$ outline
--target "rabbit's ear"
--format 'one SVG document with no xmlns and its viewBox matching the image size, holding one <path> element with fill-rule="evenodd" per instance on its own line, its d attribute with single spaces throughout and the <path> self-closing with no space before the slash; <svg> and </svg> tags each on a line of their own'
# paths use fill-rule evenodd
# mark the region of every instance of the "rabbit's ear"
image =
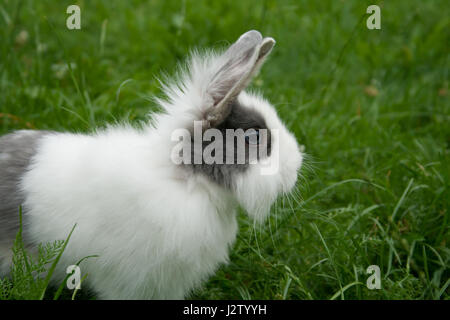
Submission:
<svg viewBox="0 0 450 320">
<path fill-rule="evenodd" d="M 229 114 L 233 103 L 241 91 L 247 87 L 252 77 L 259 69 L 275 44 L 275 40 L 271 38 L 263 38 L 258 31 L 253 30 L 245 33 L 233 44 L 226 50 L 221 58 L 223 63 L 213 77 L 207 89 L 207 95 L 211 98 L 212 106 L 207 109 L 206 119 L 211 127 L 215 127 L 224 121 Z"/>
</svg>

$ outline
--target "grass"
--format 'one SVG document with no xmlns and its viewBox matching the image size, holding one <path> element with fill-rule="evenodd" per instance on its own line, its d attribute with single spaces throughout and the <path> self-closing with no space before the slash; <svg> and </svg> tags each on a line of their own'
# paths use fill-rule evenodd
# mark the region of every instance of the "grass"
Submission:
<svg viewBox="0 0 450 320">
<path fill-rule="evenodd" d="M 449 151 L 450 133 L 449 72 L 450 14 L 447 1 L 398 0 L 394 1 L 216 1 L 37 1 L 3 0 L 0 6 L 0 134 L 23 128 L 46 129 L 84 132 L 107 123 L 127 119 L 136 124 L 153 107 L 151 96 L 161 93 L 156 78 L 163 71 L 171 73 L 192 47 L 223 47 L 248 29 L 257 29 L 278 41 L 270 59 L 252 85 L 273 102 L 281 116 L 309 154 L 297 192 L 301 197 L 280 199 L 269 221 L 257 230 L 244 214 L 239 215 L 240 232 L 227 266 L 223 266 L 192 298 L 205 299 L 449 299 L 449 180 L 450 166 Z M 78 31 L 66 30 L 65 23 L 67 6 L 74 3 L 80 4 L 82 29 Z M 365 8 L 374 2 L 381 6 L 381 30 L 367 30 Z M 382 286 L 381 290 L 368 290 L 366 268 L 377 264 L 381 270 Z"/>
<path fill-rule="evenodd" d="M 52 243 L 38 244 L 37 258 L 25 249 L 22 234 L 23 229 L 22 220 L 22 210 L 19 208 L 20 226 L 12 248 L 13 256 L 13 262 L 9 276 L 0 280 L 0 300 L 41 300 L 49 296 L 47 292 L 51 291 L 50 281 L 54 271 L 66 247 L 75 228 L 74 226 L 65 240 L 57 240 Z M 65 282 L 63 282 L 58 290 L 54 294 L 53 299 L 57 300 L 61 295 L 65 286 Z M 72 295 L 75 297 L 76 292 Z"/>
</svg>

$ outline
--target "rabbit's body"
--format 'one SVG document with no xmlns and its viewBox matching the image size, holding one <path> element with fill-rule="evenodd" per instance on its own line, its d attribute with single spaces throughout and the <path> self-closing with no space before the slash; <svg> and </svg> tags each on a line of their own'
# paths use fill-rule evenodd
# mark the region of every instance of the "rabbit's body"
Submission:
<svg viewBox="0 0 450 320">
<path fill-rule="evenodd" d="M 55 280 L 64 280 L 66 266 L 74 264 L 85 256 L 96 255 L 101 257 L 82 262 L 82 273 L 89 273 L 89 282 L 93 288 L 103 288 L 99 293 L 99 298 L 183 298 L 187 291 L 213 272 L 219 264 L 227 261 L 228 247 L 235 239 L 237 228 L 235 213 L 235 203 L 227 192 L 220 188 L 212 189 L 210 185 L 202 183 L 201 178 L 194 182 L 176 175 L 161 149 L 169 149 L 150 131 L 140 131 L 130 128 L 112 128 L 91 136 L 61 133 L 50 133 L 40 136 L 32 164 L 24 171 L 20 181 L 21 190 L 26 196 L 24 222 L 25 236 L 28 244 L 65 239 L 73 225 L 77 222 L 77 227 L 63 256 Z M 27 135 L 38 135 L 31 131 Z"/>
<path fill-rule="evenodd" d="M 166 86 L 167 100 L 157 100 L 165 112 L 152 115 L 152 119 L 140 130 L 127 125 L 111 127 L 88 135 L 50 132 L 21 131 L 21 135 L 36 136 L 28 161 L 18 176 L 16 188 L 3 188 L 7 194 L 1 195 L 2 199 L 20 199 L 23 206 L 25 238 L 29 245 L 66 238 L 73 225 L 77 226 L 59 264 L 54 279 L 58 281 L 64 279 L 66 268 L 87 256 L 96 255 L 100 256 L 83 261 L 81 271 L 88 274 L 88 282 L 100 298 L 111 299 L 156 298 L 183 298 L 216 270 L 219 265 L 227 261 L 229 248 L 237 234 L 236 209 L 239 204 L 252 216 L 261 219 L 268 213 L 271 205 L 279 194 L 289 192 L 295 184 L 302 159 L 295 139 L 282 124 L 272 106 L 258 95 L 247 94 L 243 90 L 274 44 L 273 39 L 262 39 L 259 33 L 252 31 L 245 34 L 221 56 L 193 57 L 189 71 L 179 83 Z M 238 165 L 212 164 L 203 165 L 177 164 L 171 161 L 172 152 L 177 142 L 172 140 L 173 131 L 182 128 L 192 131 L 194 120 L 213 128 L 253 128 L 275 130 L 276 134 L 268 148 L 272 150 L 267 157 L 279 160 L 279 170 L 272 175 L 261 175 L 262 163 Z M 9 251 L 0 246 L 0 257 L 4 273 L 8 264 Z M 10 209 L 7 216 L 0 205 L 0 221 L 11 219 Z M 14 144 L 13 135 L 3 137 L 5 143 Z M 12 243 L 12 232 L 8 233 L 9 243 Z M 258 141 L 258 147 L 263 148 L 263 143 Z"/>
</svg>

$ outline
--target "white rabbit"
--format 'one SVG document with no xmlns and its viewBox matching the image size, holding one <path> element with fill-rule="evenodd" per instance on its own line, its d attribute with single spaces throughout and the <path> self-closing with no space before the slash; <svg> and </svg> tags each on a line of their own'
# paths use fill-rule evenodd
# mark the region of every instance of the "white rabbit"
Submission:
<svg viewBox="0 0 450 320">
<path fill-rule="evenodd" d="M 0 137 L 0 273 L 7 274 L 11 261 L 10 249 L 18 227 L 18 207 L 23 206 L 24 237 L 28 246 L 59 239 L 65 239 L 76 222 L 77 226 L 57 268 L 54 279 L 60 281 L 64 280 L 66 268 L 86 256 L 99 255 L 94 259 L 88 259 L 81 264 L 82 274 L 88 273 L 87 284 L 96 292 L 98 299 L 182 299 L 214 273 L 217 268 L 228 260 L 228 252 L 236 237 L 237 229 L 236 210 L 239 205 L 257 220 L 264 220 L 277 196 L 293 189 L 303 159 L 296 140 L 279 119 L 273 106 L 261 97 L 244 91 L 276 42 L 271 38 L 263 38 L 258 31 L 248 31 L 223 53 L 193 53 L 189 62 L 178 78 L 164 85 L 166 99 L 156 99 L 164 112 L 152 114 L 144 128 L 137 129 L 129 125 L 117 125 L 89 134 L 62 133 L 46 131 L 19 131 Z M 214 128 L 224 133 L 228 129 L 268 129 L 272 135 L 258 146 L 269 151 L 263 160 L 260 156 L 252 164 L 248 156 L 243 164 L 190 164 L 186 161 L 178 165 L 173 159 L 173 151 L 179 142 L 173 140 L 173 132 L 182 128 L 194 132 L 194 121 L 201 121 L 203 130 Z M 278 161 L 278 170 L 270 174 L 262 174 L 263 161 Z M 246 139 L 246 152 L 251 147 Z"/>
</svg>

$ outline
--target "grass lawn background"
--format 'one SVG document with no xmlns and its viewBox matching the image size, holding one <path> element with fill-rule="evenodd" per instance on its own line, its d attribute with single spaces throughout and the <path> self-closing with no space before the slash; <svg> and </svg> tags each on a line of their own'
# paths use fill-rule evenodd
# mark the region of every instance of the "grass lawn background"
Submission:
<svg viewBox="0 0 450 320">
<path fill-rule="evenodd" d="M 192 298 L 213 299 L 449 299 L 449 178 L 450 106 L 449 102 L 450 16 L 448 1 L 415 1 L 407 0 L 385 1 L 242 1 L 47 1 L 1 0 L 0 8 L 0 134 L 23 128 L 89 132 L 92 128 L 127 119 L 135 124 L 144 119 L 148 111 L 156 109 L 151 96 L 161 93 L 156 77 L 163 72 L 172 74 L 191 48 L 223 48 L 247 30 L 256 29 L 278 41 L 270 58 L 252 85 L 252 89 L 259 90 L 275 105 L 280 115 L 308 154 L 297 196 L 280 200 L 267 224 L 255 230 L 252 222 L 243 214 L 239 215 L 240 232 L 227 266 L 223 266 Z M 381 6 L 381 30 L 367 30 L 365 10 L 371 3 Z M 66 25 L 66 7 L 77 3 L 81 8 L 81 30 L 67 30 Z M 381 266 L 382 290 L 368 290 L 366 268 L 371 265 Z"/>
</svg>

